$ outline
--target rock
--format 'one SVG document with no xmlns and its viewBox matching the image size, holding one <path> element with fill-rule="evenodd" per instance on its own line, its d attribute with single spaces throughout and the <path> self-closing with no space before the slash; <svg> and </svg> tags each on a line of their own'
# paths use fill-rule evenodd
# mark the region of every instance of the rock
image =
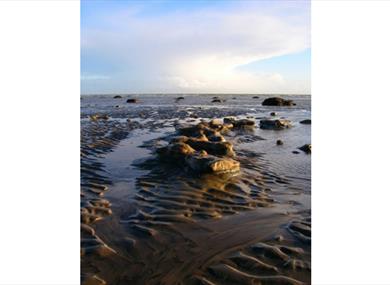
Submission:
<svg viewBox="0 0 390 285">
<path fill-rule="evenodd" d="M 292 151 L 292 153 L 296 154 L 300 154 L 299 153 L 298 151 Z"/>
<path fill-rule="evenodd" d="M 222 100 L 220 99 L 214 99 L 210 102 L 215 103 L 222 103 Z"/>
<path fill-rule="evenodd" d="M 243 119 L 237 120 L 233 117 L 228 117 L 224 118 L 224 124 L 229 124 L 233 125 L 234 128 L 250 127 L 254 127 L 255 125 L 255 121 L 248 119 Z"/>
<path fill-rule="evenodd" d="M 272 130 L 281 130 L 286 128 L 290 128 L 292 126 L 290 121 L 289 120 L 285 120 L 279 119 L 281 120 L 261 120 L 260 123 L 260 127 L 261 129 Z"/>
<path fill-rule="evenodd" d="M 299 122 L 302 124 L 311 124 L 311 119 L 306 119 Z"/>
<path fill-rule="evenodd" d="M 121 99 L 123 97 L 119 95 L 116 95 L 112 98 L 117 99 Z"/>
<path fill-rule="evenodd" d="M 306 144 L 302 146 L 299 148 L 299 149 L 304 152 L 308 154 L 312 153 L 311 152 L 311 144 Z"/>
<path fill-rule="evenodd" d="M 281 97 L 273 97 L 265 99 L 262 103 L 263 106 L 291 106 L 296 105 L 292 100 L 288 100 L 280 98 Z"/>
<path fill-rule="evenodd" d="M 129 103 L 136 103 L 139 101 L 137 99 L 133 98 L 129 99 L 128 98 L 126 102 Z"/>
<path fill-rule="evenodd" d="M 229 142 L 224 141 L 222 142 L 218 142 L 202 141 L 191 138 L 189 138 L 187 142 L 187 144 L 197 151 L 204 150 L 208 153 L 215 155 L 226 156 L 235 156 L 235 153 L 233 149 L 233 145 Z"/>
<path fill-rule="evenodd" d="M 184 97 L 180 96 L 181 97 L 177 97 L 176 100 L 177 101 L 186 99 Z"/>
<path fill-rule="evenodd" d="M 278 145 L 283 145 L 283 141 L 281 140 L 277 140 L 276 143 Z"/>
<path fill-rule="evenodd" d="M 214 156 L 204 155 L 195 155 L 186 157 L 186 162 L 189 167 L 193 170 L 200 173 L 225 173 L 238 172 L 240 168 L 240 163 L 232 159 L 226 158 L 218 158 Z"/>
<path fill-rule="evenodd" d="M 275 112 L 271 112 L 270 115 L 272 116 L 276 116 L 278 114 Z"/>
<path fill-rule="evenodd" d="M 102 120 L 108 120 L 109 118 L 110 117 L 106 114 L 93 114 L 95 115 L 90 115 L 90 119 L 93 121 Z"/>
<path fill-rule="evenodd" d="M 259 99 L 259 96 L 254 96 L 251 98 L 255 99 Z"/>
<path fill-rule="evenodd" d="M 165 147 L 157 149 L 157 153 L 166 157 L 167 158 L 173 158 L 184 159 L 186 155 L 190 155 L 195 153 L 195 150 L 187 144 L 183 142 L 176 142 L 174 143 L 169 145 Z"/>
</svg>

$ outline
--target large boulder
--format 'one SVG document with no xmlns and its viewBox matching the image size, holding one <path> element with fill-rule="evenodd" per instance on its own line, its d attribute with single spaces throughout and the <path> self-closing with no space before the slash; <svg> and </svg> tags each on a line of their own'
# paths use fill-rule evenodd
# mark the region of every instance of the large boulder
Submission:
<svg viewBox="0 0 390 285">
<path fill-rule="evenodd" d="M 291 106 L 296 105 L 292 100 L 288 100 L 278 97 L 273 97 L 265 99 L 262 103 L 263 106 Z"/>
<path fill-rule="evenodd" d="M 261 129 L 270 130 L 282 130 L 286 128 L 290 128 L 292 125 L 291 126 L 291 121 L 282 119 L 273 120 L 269 120 L 267 119 L 265 120 L 261 120 L 260 123 L 260 127 Z"/>
</svg>

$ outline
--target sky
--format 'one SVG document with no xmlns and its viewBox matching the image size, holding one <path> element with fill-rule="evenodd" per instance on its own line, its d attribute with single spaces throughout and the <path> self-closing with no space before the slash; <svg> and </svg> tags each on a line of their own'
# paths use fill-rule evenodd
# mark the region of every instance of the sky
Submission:
<svg viewBox="0 0 390 285">
<path fill-rule="evenodd" d="M 296 1 L 215 0 L 169 1 L 81 0 L 81 94 L 143 93 L 211 93 L 302 94 L 310 94 L 310 67 L 311 63 L 310 32 L 310 2 L 302 0 Z"/>
</svg>

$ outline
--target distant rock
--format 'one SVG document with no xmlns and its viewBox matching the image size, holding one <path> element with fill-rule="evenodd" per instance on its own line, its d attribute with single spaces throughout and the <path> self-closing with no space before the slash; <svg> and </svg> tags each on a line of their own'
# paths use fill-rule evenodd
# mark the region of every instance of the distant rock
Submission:
<svg viewBox="0 0 390 285">
<path fill-rule="evenodd" d="M 181 96 L 179 98 L 178 96 L 175 100 L 177 101 L 182 100 L 186 99 L 185 98 Z"/>
<path fill-rule="evenodd" d="M 119 95 L 116 95 L 112 98 L 117 99 L 121 99 L 123 97 Z"/>
<path fill-rule="evenodd" d="M 254 96 L 251 98 L 255 99 L 259 99 L 259 96 Z"/>
<path fill-rule="evenodd" d="M 273 97 L 265 99 L 262 103 L 263 106 L 291 106 L 296 105 L 292 100 L 288 100 L 280 98 L 281 97 Z"/>
<path fill-rule="evenodd" d="M 302 124 L 311 124 L 311 119 L 306 119 L 299 122 Z"/>
<path fill-rule="evenodd" d="M 137 99 L 133 98 L 129 99 L 128 98 L 126 102 L 129 103 L 136 103 L 139 101 Z"/>
<path fill-rule="evenodd" d="M 276 144 L 279 145 L 283 145 L 283 141 L 279 139 L 279 140 L 276 141 Z"/>
<path fill-rule="evenodd" d="M 106 114 L 93 114 L 95 115 L 90 115 L 90 119 L 93 121 L 102 120 L 108 120 L 109 118 L 110 117 Z"/>
<path fill-rule="evenodd" d="M 300 154 L 299 153 L 298 151 L 292 151 L 292 153 L 296 154 Z"/>
<path fill-rule="evenodd" d="M 272 116 L 276 116 L 278 114 L 275 112 L 271 112 L 270 115 Z"/>
<path fill-rule="evenodd" d="M 304 152 L 308 154 L 312 153 L 311 152 L 311 144 L 306 144 L 302 146 L 299 148 L 299 149 Z"/>
<path fill-rule="evenodd" d="M 277 120 L 269 120 L 265 119 L 267 120 L 261 120 L 260 123 L 260 127 L 261 129 L 270 130 L 282 130 L 286 128 L 290 128 L 292 125 L 291 126 L 291 121 L 287 120 L 281 120 L 283 119 Z"/>
<path fill-rule="evenodd" d="M 222 103 L 223 102 L 222 99 L 216 98 L 211 101 L 213 103 Z"/>
</svg>

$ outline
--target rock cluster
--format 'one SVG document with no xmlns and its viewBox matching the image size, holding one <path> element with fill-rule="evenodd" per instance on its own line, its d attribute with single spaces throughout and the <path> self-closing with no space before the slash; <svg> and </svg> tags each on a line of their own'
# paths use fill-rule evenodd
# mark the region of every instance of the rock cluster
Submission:
<svg viewBox="0 0 390 285">
<path fill-rule="evenodd" d="M 288 100 L 280 98 L 281 97 L 273 97 L 265 99 L 262 103 L 263 106 L 291 106 L 296 105 L 292 100 Z"/>
<path fill-rule="evenodd" d="M 214 119 L 209 122 L 202 122 L 196 125 L 180 127 L 177 129 L 179 135 L 170 140 L 169 145 L 158 149 L 157 152 L 161 158 L 170 161 L 177 163 L 183 164 L 192 170 L 198 173 L 235 173 L 239 171 L 240 167 L 240 163 L 233 159 L 235 156 L 232 143 L 225 140 L 223 135 L 229 132 L 234 126 L 233 124 Z"/>
</svg>

